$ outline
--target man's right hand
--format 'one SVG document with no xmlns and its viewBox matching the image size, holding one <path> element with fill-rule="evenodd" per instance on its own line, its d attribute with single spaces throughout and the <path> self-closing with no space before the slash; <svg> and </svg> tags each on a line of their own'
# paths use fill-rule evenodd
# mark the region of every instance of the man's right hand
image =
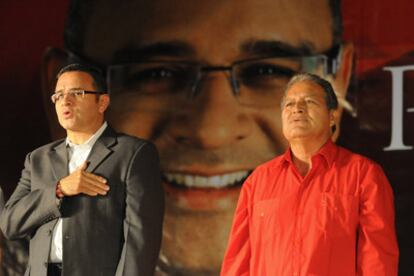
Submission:
<svg viewBox="0 0 414 276">
<path fill-rule="evenodd" d="M 109 190 L 109 186 L 105 183 L 108 181 L 104 178 L 94 174 L 84 171 L 87 167 L 87 162 L 85 162 L 69 175 L 63 178 L 59 182 L 61 190 L 65 196 L 72 196 L 77 195 L 82 193 L 91 196 L 106 195 Z"/>
</svg>

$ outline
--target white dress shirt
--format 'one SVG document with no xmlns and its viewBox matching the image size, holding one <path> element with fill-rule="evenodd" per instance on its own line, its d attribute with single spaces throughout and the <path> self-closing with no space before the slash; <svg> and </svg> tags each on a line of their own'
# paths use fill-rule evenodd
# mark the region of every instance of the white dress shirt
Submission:
<svg viewBox="0 0 414 276">
<path fill-rule="evenodd" d="M 69 173 L 71 173 L 77 169 L 88 157 L 93 146 L 97 140 L 102 134 L 107 127 L 107 123 L 105 121 L 102 126 L 84 143 L 78 145 L 71 142 L 67 136 L 66 143 L 68 151 L 69 169 Z M 53 263 L 61 263 L 63 259 L 62 232 L 62 219 L 60 218 L 56 224 L 53 231 L 52 237 L 51 248 L 49 257 L 49 261 Z"/>
</svg>

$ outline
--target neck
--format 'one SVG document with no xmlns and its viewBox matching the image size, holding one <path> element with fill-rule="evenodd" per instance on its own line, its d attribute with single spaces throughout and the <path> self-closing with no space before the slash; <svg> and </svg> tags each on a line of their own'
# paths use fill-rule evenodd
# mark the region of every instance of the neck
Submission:
<svg viewBox="0 0 414 276">
<path fill-rule="evenodd" d="M 312 156 L 314 156 L 327 141 L 327 139 L 323 140 L 318 140 L 320 141 L 309 139 L 303 139 L 291 141 L 290 146 L 292 155 L 292 159 L 294 164 L 298 170 L 301 175 L 304 176 L 311 170 L 312 166 Z"/>
<path fill-rule="evenodd" d="M 93 134 L 94 133 L 84 132 L 74 132 L 68 131 L 67 134 L 68 137 L 71 142 L 77 145 L 79 145 L 85 143 Z"/>
<path fill-rule="evenodd" d="M 67 130 L 67 136 L 72 143 L 79 145 L 84 143 L 91 137 L 96 133 L 103 124 L 103 121 L 102 123 L 91 128 L 87 130 L 83 131 L 71 130 Z"/>
</svg>

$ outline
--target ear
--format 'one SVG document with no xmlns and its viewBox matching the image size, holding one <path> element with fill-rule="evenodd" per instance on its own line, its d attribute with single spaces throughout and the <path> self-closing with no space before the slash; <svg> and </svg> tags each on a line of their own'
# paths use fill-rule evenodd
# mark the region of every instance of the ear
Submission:
<svg viewBox="0 0 414 276">
<path fill-rule="evenodd" d="M 331 110 L 330 113 L 329 118 L 330 116 L 330 127 L 331 127 L 336 124 L 338 114 L 338 110 Z"/>
<path fill-rule="evenodd" d="M 339 135 L 339 121 L 338 119 L 339 111 L 338 109 L 336 110 L 331 110 L 330 113 L 329 125 L 331 130 L 332 130 L 331 137 L 333 141 L 336 141 Z"/>
<path fill-rule="evenodd" d="M 329 79 L 332 84 L 337 96 L 340 103 L 338 108 L 333 114 L 335 122 L 336 130 L 332 137 L 335 142 L 340 133 L 340 122 L 343 110 L 343 106 L 344 102 L 347 103 L 345 100 L 351 78 L 353 71 L 353 62 L 354 48 L 352 43 L 344 43 L 341 48 L 340 57 L 340 61 L 339 66 L 335 75 Z"/>
<path fill-rule="evenodd" d="M 56 114 L 55 107 L 51 102 L 50 97 L 54 90 L 56 85 L 56 76 L 60 69 L 68 63 L 68 56 L 66 52 L 60 49 L 50 47 L 45 50 L 42 60 L 41 69 L 42 100 L 44 108 L 48 122 L 51 136 L 54 140 L 65 137 L 65 132 L 63 128 L 59 125 Z"/>
<path fill-rule="evenodd" d="M 103 114 L 106 110 L 108 107 L 110 103 L 110 99 L 108 94 L 103 94 L 99 96 L 99 112 Z"/>
</svg>

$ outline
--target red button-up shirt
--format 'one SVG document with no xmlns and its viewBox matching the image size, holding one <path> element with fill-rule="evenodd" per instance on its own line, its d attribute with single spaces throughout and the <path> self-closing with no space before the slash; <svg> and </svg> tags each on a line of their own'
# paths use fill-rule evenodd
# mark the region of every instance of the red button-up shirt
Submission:
<svg viewBox="0 0 414 276">
<path fill-rule="evenodd" d="M 337 146 L 329 141 L 312 158 L 312 168 L 305 177 L 301 176 L 293 163 L 290 150 L 284 154 L 256 168 L 243 185 L 234 218 L 228 246 L 223 263 L 221 275 L 283 276 L 287 275 L 362 276 L 397 276 L 398 262 L 398 248 L 395 235 L 393 195 L 392 190 L 380 166 L 368 159 Z"/>
</svg>

